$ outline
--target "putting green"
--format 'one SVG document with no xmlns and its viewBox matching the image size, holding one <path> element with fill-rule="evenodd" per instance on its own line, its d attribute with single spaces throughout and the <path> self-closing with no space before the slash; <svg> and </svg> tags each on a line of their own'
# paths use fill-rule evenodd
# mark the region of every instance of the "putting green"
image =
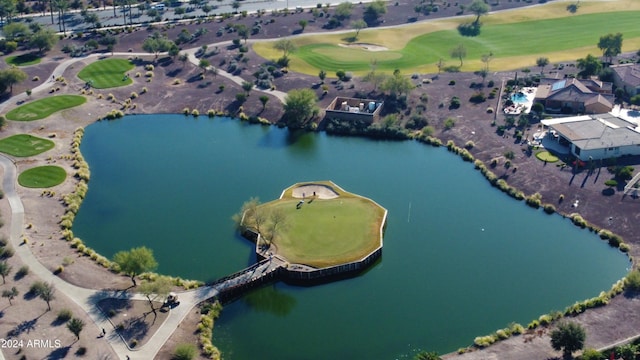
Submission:
<svg viewBox="0 0 640 360">
<path fill-rule="evenodd" d="M 24 171 L 18 177 L 18 182 L 21 186 L 31 188 L 47 188 L 52 187 L 61 183 L 66 179 L 66 171 L 62 168 L 58 166 L 52 166 L 48 165 L 46 166 L 35 167 Z"/>
<path fill-rule="evenodd" d="M 7 119 L 17 121 L 30 121 L 42 119 L 47 117 L 55 112 L 65 109 L 71 108 L 82 104 L 86 102 L 86 98 L 78 95 L 59 95 L 40 99 L 20 106 L 12 110 L 6 114 Z"/>
<path fill-rule="evenodd" d="M 25 66 L 37 64 L 41 62 L 41 57 L 36 53 L 27 53 L 21 55 L 11 56 L 7 57 L 5 61 L 10 65 L 21 66 Z"/>
<path fill-rule="evenodd" d="M 522 67 L 535 67 L 535 59 L 546 55 L 552 62 L 574 60 L 589 53 L 600 55 L 601 51 L 596 46 L 599 37 L 608 33 L 620 33 L 624 34 L 623 51 L 635 51 L 640 43 L 640 27 L 636 26 L 640 13 L 640 5 L 626 0 L 607 2 L 607 7 L 590 5 L 572 15 L 557 4 L 552 4 L 534 7 L 534 11 L 523 9 L 492 14 L 483 18 L 484 25 L 478 37 L 462 37 L 456 29 L 456 25 L 469 19 L 445 19 L 389 29 L 371 29 L 361 32 L 358 41 L 386 47 L 389 51 L 369 51 L 357 48 L 338 46 L 345 43 L 349 35 L 342 34 L 300 37 L 292 40 L 299 46 L 299 50 L 291 55 L 290 68 L 295 71 L 316 75 L 321 68 L 331 75 L 338 69 L 362 74 L 369 71 L 371 59 L 377 59 L 377 69 L 388 72 L 399 68 L 407 73 L 416 72 L 436 72 L 438 59 L 443 59 L 447 65 L 458 65 L 460 60 L 450 58 L 450 50 L 458 44 L 464 44 L 467 54 L 463 60 L 463 71 L 471 71 L 482 67 L 481 56 L 493 52 L 494 58 L 490 64 L 491 70 L 504 70 Z M 254 50 L 265 58 L 274 59 L 282 55 L 272 48 L 272 42 L 254 43 Z M 619 4 L 628 4 L 628 10 L 624 11 L 618 6 L 610 6 Z"/>
<path fill-rule="evenodd" d="M 17 134 L 0 140 L 0 152 L 17 157 L 26 157 L 36 155 L 51 149 L 55 146 L 54 142 L 50 140 L 37 137 L 27 134 Z"/>
<path fill-rule="evenodd" d="M 134 81 L 128 76 L 126 76 L 126 72 L 131 70 L 135 67 L 129 60 L 114 58 L 99 60 L 83 68 L 78 74 L 79 78 L 86 82 L 90 82 L 92 87 L 99 89 L 110 88 L 124 86 L 131 84 Z"/>
<path fill-rule="evenodd" d="M 338 189 L 333 184 L 332 188 L 340 195 L 332 199 L 314 198 L 310 192 L 304 200 L 292 196 L 291 188 L 287 190 L 282 198 L 259 206 L 258 210 L 266 213 L 279 212 L 284 215 L 285 221 L 272 239 L 277 253 L 291 263 L 303 264 L 319 268 L 331 266 L 360 260 L 373 252 L 381 246 L 380 231 L 387 211 L 372 201 Z M 261 226 L 262 232 L 270 227 L 270 220 Z"/>
<path fill-rule="evenodd" d="M 544 150 L 536 153 L 535 157 L 542 161 L 545 161 L 549 163 L 553 163 L 559 161 L 559 158 L 549 152 L 549 151 Z"/>
</svg>

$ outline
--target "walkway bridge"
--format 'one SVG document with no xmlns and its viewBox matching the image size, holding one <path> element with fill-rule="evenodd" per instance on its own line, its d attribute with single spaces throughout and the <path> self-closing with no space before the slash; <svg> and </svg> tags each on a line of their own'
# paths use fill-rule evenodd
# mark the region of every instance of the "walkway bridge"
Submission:
<svg viewBox="0 0 640 360">
<path fill-rule="evenodd" d="M 278 278 L 279 274 L 283 271 L 286 262 L 277 256 L 272 256 L 235 273 L 217 280 L 209 285 L 210 288 L 215 289 L 218 293 L 218 298 L 223 302 L 235 299 L 247 291 L 254 288 L 273 281 Z"/>
</svg>

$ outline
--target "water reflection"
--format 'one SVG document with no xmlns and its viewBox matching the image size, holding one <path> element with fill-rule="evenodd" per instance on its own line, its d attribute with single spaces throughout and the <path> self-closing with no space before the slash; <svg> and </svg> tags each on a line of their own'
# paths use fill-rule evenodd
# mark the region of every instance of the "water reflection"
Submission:
<svg viewBox="0 0 640 360">
<path fill-rule="evenodd" d="M 272 314 L 281 317 L 288 315 L 296 305 L 296 300 L 293 296 L 278 290 L 275 285 L 271 285 L 252 292 L 243 298 L 243 301 L 253 310 Z"/>
</svg>

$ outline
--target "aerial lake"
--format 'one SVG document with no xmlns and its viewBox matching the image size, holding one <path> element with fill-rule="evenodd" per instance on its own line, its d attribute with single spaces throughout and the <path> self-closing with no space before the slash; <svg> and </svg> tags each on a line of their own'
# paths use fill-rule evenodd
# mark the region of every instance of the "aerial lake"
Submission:
<svg viewBox="0 0 640 360">
<path fill-rule="evenodd" d="M 248 124 L 226 118 L 188 117 L 180 115 L 137 115 L 113 121 L 98 122 L 87 127 L 81 149 L 91 169 L 90 188 L 73 226 L 73 233 L 98 252 L 110 258 L 115 252 L 143 245 L 151 247 L 160 265 L 157 272 L 206 281 L 233 273 L 255 262 L 253 244 L 237 235 L 231 218 L 250 197 L 258 197 L 265 202 L 279 197 L 283 189 L 299 181 L 331 180 L 346 190 L 373 199 L 389 211 L 382 258 L 370 269 L 356 278 L 310 287 L 299 287 L 278 283 L 255 291 L 226 306 L 214 328 L 214 341 L 227 360 L 266 358 L 291 359 L 410 359 L 419 349 L 446 353 L 471 344 L 474 338 L 518 322 L 525 325 L 538 316 L 599 294 L 628 273 L 629 259 L 592 233 L 573 226 L 569 220 L 530 208 L 495 189 L 467 162 L 441 148 L 434 148 L 412 141 L 396 142 L 329 136 L 323 133 L 292 134 L 286 129 Z"/>
</svg>

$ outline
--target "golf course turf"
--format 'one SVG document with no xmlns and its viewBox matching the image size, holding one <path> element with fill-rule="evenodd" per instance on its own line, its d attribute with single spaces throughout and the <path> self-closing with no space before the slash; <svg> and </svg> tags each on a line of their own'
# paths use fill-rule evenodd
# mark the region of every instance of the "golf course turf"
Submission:
<svg viewBox="0 0 640 360">
<path fill-rule="evenodd" d="M 54 113 L 61 110 L 71 108 L 82 104 L 86 102 L 86 98 L 78 95 L 60 95 L 48 97 L 24 104 L 10 111 L 6 115 L 7 119 L 17 121 L 31 121 L 45 118 Z"/>
<path fill-rule="evenodd" d="M 313 197 L 311 193 L 304 200 L 292 196 L 290 187 L 280 199 L 259 206 L 265 212 L 281 211 L 285 216 L 285 226 L 278 231 L 272 241 L 277 249 L 277 254 L 285 258 L 289 263 L 304 264 L 318 268 L 327 267 L 359 260 L 370 254 L 381 246 L 381 227 L 384 221 L 386 210 L 371 200 L 337 189 L 339 196 L 333 199 L 324 199 Z M 262 228 L 268 228 L 268 223 Z"/>
<path fill-rule="evenodd" d="M 0 140 L 0 152 L 13 156 L 20 157 L 26 157 L 36 155 L 51 149 L 55 146 L 54 142 L 50 140 L 37 137 L 27 134 L 18 134 Z"/>
<path fill-rule="evenodd" d="M 126 72 L 131 70 L 135 67 L 129 60 L 113 58 L 114 59 L 105 59 L 94 62 L 87 66 L 78 73 L 78 77 L 84 81 L 91 84 L 92 87 L 99 89 L 118 87 L 131 84 L 133 81 L 130 77 L 126 76 Z"/>
<path fill-rule="evenodd" d="M 35 65 L 41 62 L 41 56 L 36 53 L 28 53 L 14 56 L 10 56 L 5 59 L 6 63 L 10 65 L 21 66 Z"/>
<path fill-rule="evenodd" d="M 66 173 L 64 169 L 58 166 L 47 166 L 36 167 L 23 171 L 18 178 L 18 182 L 21 186 L 31 188 L 48 188 L 62 183 L 66 177 Z"/>
<path fill-rule="evenodd" d="M 475 37 L 464 37 L 458 33 L 455 23 L 450 20 L 428 22 L 411 26 L 411 38 L 398 34 L 396 29 L 371 29 L 361 32 L 357 42 L 373 44 L 388 48 L 388 51 L 369 51 L 355 47 L 338 45 L 347 43 L 348 34 L 299 37 L 292 39 L 300 48 L 290 55 L 292 70 L 315 75 L 322 68 L 331 76 L 338 70 L 350 71 L 360 74 L 370 71 L 371 60 L 376 59 L 378 70 L 388 72 L 399 69 L 409 73 L 438 70 L 435 64 L 441 59 L 448 65 L 459 66 L 459 60 L 450 58 L 450 50 L 461 43 L 466 49 L 462 70 L 469 71 L 482 68 L 481 56 L 492 52 L 494 57 L 490 65 L 493 71 L 513 69 L 519 62 L 528 61 L 521 66 L 535 66 L 535 59 L 547 53 L 552 61 L 573 60 L 589 53 L 600 56 L 601 52 L 596 46 L 600 36 L 619 32 L 624 35 L 623 48 L 634 50 L 640 42 L 640 27 L 636 26 L 640 10 L 629 11 L 576 14 L 560 18 L 549 18 L 532 19 L 528 16 L 526 21 L 514 22 L 512 18 L 518 18 L 516 11 L 488 15 L 482 20 L 493 20 L 483 25 L 480 34 Z M 282 55 L 272 48 L 272 43 L 265 42 L 254 45 L 255 52 L 268 59 L 278 58 Z M 440 22 L 442 26 L 433 26 Z M 539 53 L 544 48 L 544 54 Z"/>
</svg>

